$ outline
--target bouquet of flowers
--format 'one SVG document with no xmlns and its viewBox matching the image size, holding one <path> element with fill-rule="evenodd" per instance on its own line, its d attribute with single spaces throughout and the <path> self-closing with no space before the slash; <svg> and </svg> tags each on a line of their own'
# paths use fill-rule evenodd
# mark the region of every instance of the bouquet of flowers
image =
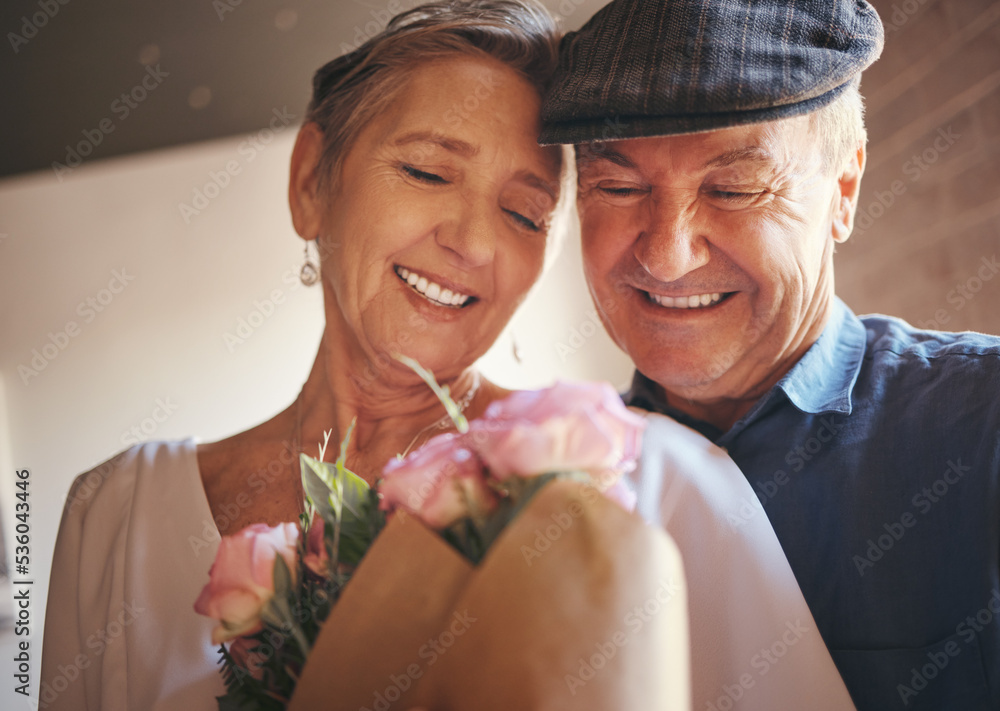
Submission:
<svg viewBox="0 0 1000 711">
<path fill-rule="evenodd" d="M 326 463 L 324 442 L 318 459 L 300 455 L 307 510 L 297 523 L 252 526 L 222 540 L 207 583 L 194 609 L 218 621 L 212 641 L 219 644 L 227 693 L 219 699 L 220 709 L 408 709 L 417 705 L 429 708 L 687 708 L 689 703 L 685 589 L 677 551 L 663 532 L 646 526 L 630 512 L 636 501 L 620 477 L 636 463 L 644 420 L 626 409 L 609 385 L 559 383 L 545 390 L 519 392 L 491 404 L 481 419 L 467 423 L 446 389 L 413 362 L 454 418 L 458 433 L 439 435 L 408 456 L 388 462 L 374 488 L 344 467 L 349 431 L 334 463 Z"/>
</svg>

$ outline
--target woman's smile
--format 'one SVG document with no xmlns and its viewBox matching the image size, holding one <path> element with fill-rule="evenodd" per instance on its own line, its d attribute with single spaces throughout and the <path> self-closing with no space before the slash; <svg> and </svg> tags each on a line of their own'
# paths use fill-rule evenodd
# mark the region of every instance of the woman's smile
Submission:
<svg viewBox="0 0 1000 711">
<path fill-rule="evenodd" d="M 472 295 L 469 289 L 453 284 L 442 278 L 416 271 L 397 265 L 393 268 L 397 276 L 415 292 L 434 304 L 455 310 L 470 306 L 479 299 Z"/>
</svg>

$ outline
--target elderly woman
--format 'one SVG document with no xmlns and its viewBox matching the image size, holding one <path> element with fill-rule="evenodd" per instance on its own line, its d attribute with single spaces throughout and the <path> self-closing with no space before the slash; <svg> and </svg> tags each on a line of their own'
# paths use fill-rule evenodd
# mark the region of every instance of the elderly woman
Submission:
<svg viewBox="0 0 1000 711">
<path fill-rule="evenodd" d="M 555 217 L 570 200 L 559 187 L 566 171 L 559 149 L 538 147 L 540 95 L 556 60 L 557 34 L 550 16 L 533 0 L 476 0 L 432 3 L 395 18 L 381 35 L 317 71 L 306 123 L 299 132 L 291 160 L 289 196 L 294 228 L 320 255 L 320 269 L 307 260 L 302 279 L 322 283 L 327 324 L 312 371 L 293 405 L 263 424 L 219 442 L 197 445 L 193 441 L 148 443 L 134 447 L 100 468 L 100 491 L 83 501 L 71 492 L 54 555 L 39 700 L 48 709 L 213 709 L 222 690 L 208 619 L 196 615 L 191 607 L 207 577 L 219 537 L 252 523 L 294 521 L 303 505 L 297 451 L 314 448 L 329 428 L 336 442 L 357 419 L 346 463 L 371 482 L 390 458 L 412 449 L 449 426 L 439 402 L 418 376 L 390 356 L 406 353 L 436 374 L 472 419 L 504 391 L 480 376 L 472 365 L 491 346 L 541 272 Z"/>
</svg>

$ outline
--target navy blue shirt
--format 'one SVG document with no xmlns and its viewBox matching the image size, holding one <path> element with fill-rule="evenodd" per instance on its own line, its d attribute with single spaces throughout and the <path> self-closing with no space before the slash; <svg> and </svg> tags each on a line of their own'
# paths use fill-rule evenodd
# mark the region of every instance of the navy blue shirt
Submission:
<svg viewBox="0 0 1000 711">
<path fill-rule="evenodd" d="M 880 316 L 858 319 L 838 298 L 830 323 L 800 361 L 727 432 L 667 407 L 657 386 L 637 372 L 627 403 L 671 415 L 726 448 L 754 488 L 784 550 L 818 626 L 860 711 L 1000 709 L 1000 338 L 974 333 L 920 331 L 901 320 Z M 746 517 L 761 514 L 758 501 L 741 510 Z"/>
</svg>

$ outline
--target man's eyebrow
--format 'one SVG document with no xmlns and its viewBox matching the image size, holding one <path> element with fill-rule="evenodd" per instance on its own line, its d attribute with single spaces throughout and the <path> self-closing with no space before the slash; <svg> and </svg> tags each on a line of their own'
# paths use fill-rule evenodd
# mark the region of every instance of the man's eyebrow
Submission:
<svg viewBox="0 0 1000 711">
<path fill-rule="evenodd" d="M 609 148 L 605 145 L 598 149 L 592 148 L 586 145 L 581 148 L 579 157 L 580 161 L 585 163 L 600 160 L 605 160 L 626 169 L 637 170 L 637 166 L 630 158 L 619 152 Z"/>
<path fill-rule="evenodd" d="M 772 154 L 765 149 L 755 146 L 749 146 L 727 151 L 711 159 L 704 164 L 703 168 L 718 168 L 730 166 L 738 162 L 765 163 L 774 164 L 774 158 Z"/>
<path fill-rule="evenodd" d="M 415 131 L 402 135 L 393 141 L 393 145 L 400 146 L 415 143 L 431 143 L 437 145 L 446 150 L 468 158 L 476 155 L 479 149 L 471 144 L 461 140 L 430 131 Z"/>
</svg>

